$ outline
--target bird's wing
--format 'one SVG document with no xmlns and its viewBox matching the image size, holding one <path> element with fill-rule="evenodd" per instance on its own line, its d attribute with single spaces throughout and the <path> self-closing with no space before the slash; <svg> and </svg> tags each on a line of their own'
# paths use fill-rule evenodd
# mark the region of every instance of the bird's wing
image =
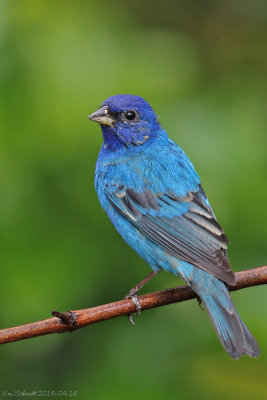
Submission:
<svg viewBox="0 0 267 400">
<path fill-rule="evenodd" d="M 155 194 L 155 193 L 146 187 L 142 192 L 135 191 L 133 188 L 122 185 L 118 185 L 116 189 L 110 190 L 106 189 L 106 194 L 113 207 L 122 215 L 126 218 L 149 239 L 158 245 L 171 255 L 188 262 L 210 273 L 216 277 L 229 284 L 234 284 L 234 276 L 230 266 L 226 251 L 228 239 L 223 230 L 217 221 L 204 193 L 202 186 L 199 184 L 196 191 L 188 192 L 184 197 L 180 198 L 169 192 Z"/>
</svg>

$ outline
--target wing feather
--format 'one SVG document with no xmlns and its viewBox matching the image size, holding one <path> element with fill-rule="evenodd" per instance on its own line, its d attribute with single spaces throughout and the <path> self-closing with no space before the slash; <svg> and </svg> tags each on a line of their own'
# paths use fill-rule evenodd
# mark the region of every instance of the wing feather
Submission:
<svg viewBox="0 0 267 400">
<path fill-rule="evenodd" d="M 231 269 L 226 251 L 228 239 L 223 230 L 217 221 L 204 192 L 200 184 L 198 192 L 189 192 L 184 198 L 179 198 L 171 193 L 155 194 L 146 188 L 143 192 L 137 192 L 130 188 L 126 188 L 122 187 L 116 191 L 106 192 L 111 203 L 116 210 L 135 225 L 144 235 L 172 255 L 180 259 L 188 262 L 210 273 L 216 277 L 229 284 L 234 284 L 234 275 Z"/>
</svg>

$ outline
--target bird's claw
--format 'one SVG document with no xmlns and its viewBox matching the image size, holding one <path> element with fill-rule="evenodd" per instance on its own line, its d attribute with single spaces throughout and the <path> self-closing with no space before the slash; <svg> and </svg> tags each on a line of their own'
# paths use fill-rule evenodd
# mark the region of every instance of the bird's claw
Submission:
<svg viewBox="0 0 267 400">
<path fill-rule="evenodd" d="M 132 326 L 135 326 L 135 324 L 132 317 L 132 314 L 128 314 L 128 318 Z"/>
<path fill-rule="evenodd" d="M 134 288 L 129 291 L 129 293 L 123 298 L 126 299 L 131 299 L 134 304 L 136 308 L 135 314 L 138 316 L 141 314 L 141 307 L 137 294 L 137 290 L 136 292 L 135 288 Z M 135 324 L 132 317 L 132 314 L 129 314 L 128 317 L 130 322 L 134 327 L 135 325 Z"/>
<path fill-rule="evenodd" d="M 135 304 L 136 308 L 135 314 L 138 316 L 141 314 L 141 306 L 137 295 L 135 292 L 135 294 L 131 296 L 131 299 L 134 304 Z"/>
</svg>

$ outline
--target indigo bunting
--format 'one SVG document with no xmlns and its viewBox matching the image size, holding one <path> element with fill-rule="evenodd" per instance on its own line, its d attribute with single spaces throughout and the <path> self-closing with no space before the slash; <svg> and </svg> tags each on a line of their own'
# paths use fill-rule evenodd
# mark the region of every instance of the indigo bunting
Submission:
<svg viewBox="0 0 267 400">
<path fill-rule="evenodd" d="M 236 282 L 228 260 L 227 251 L 228 238 L 217 221 L 197 174 L 190 160 L 179 146 L 169 139 L 167 134 L 161 126 L 155 113 L 149 104 L 139 96 L 129 95 L 116 95 L 107 99 L 98 110 L 90 115 L 89 119 L 97 122 L 101 125 L 104 141 L 97 160 L 95 175 L 95 187 L 101 204 L 118 232 L 124 239 L 150 266 L 153 272 L 141 284 L 136 286 L 136 291 L 152 276 L 162 270 L 168 271 L 182 278 L 194 291 L 207 310 L 220 341 L 230 356 L 236 359 L 245 354 L 257 358 L 260 352 L 257 342 L 240 317 L 231 299 L 227 286 Z M 136 294 L 134 289 L 129 295 L 134 299 Z M 138 297 L 135 302 L 138 308 Z"/>
</svg>

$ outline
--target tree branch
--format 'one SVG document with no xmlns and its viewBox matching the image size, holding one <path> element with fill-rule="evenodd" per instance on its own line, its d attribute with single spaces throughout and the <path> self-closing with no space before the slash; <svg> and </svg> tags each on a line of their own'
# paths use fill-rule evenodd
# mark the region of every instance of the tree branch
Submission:
<svg viewBox="0 0 267 400">
<path fill-rule="evenodd" d="M 62 318 L 55 317 L 40 321 L 6 329 L 0 330 L 0 344 L 21 340 L 38 336 L 75 330 L 94 323 L 130 314 L 135 312 L 135 306 L 131 300 L 123 300 L 95 307 L 64 313 L 66 323 L 62 322 Z M 196 297 L 195 293 L 187 286 L 182 286 L 148 294 L 138 297 L 143 311 L 151 308 L 158 307 L 177 302 L 180 302 L 192 299 Z M 236 285 L 229 287 L 230 291 L 234 291 L 248 287 L 267 284 L 267 266 L 256 268 L 235 273 Z"/>
</svg>

